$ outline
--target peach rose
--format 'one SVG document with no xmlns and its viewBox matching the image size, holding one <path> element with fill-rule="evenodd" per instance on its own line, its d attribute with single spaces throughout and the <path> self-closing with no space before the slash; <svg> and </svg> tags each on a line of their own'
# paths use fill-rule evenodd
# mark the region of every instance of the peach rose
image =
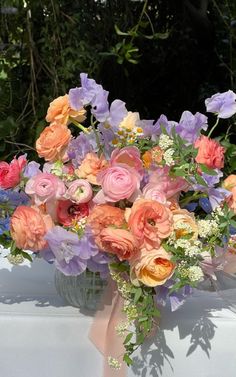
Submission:
<svg viewBox="0 0 236 377">
<path fill-rule="evenodd" d="M 125 129 L 127 131 L 132 131 L 133 129 L 137 124 L 140 120 L 140 117 L 138 112 L 128 112 L 128 114 L 126 116 L 119 125 L 119 129 Z"/>
<path fill-rule="evenodd" d="M 87 179 L 87 181 L 93 184 L 97 185 L 97 177 L 98 173 L 104 169 L 108 164 L 106 160 L 103 155 L 99 158 L 96 153 L 90 152 L 92 153 L 87 153 L 79 168 L 75 170 L 75 174 L 80 178 Z"/>
<path fill-rule="evenodd" d="M 129 260 L 137 254 L 139 246 L 139 243 L 129 231 L 122 229 L 118 229 L 110 227 L 106 227 L 108 228 L 103 229 L 99 235 L 95 239 L 97 244 L 100 249 L 106 252 L 114 254 L 118 257 L 119 260 Z"/>
<path fill-rule="evenodd" d="M 236 175 L 232 174 L 228 176 L 224 181 L 222 186 L 227 190 L 232 191 L 233 188 L 236 187 Z"/>
<path fill-rule="evenodd" d="M 193 214 L 184 209 L 176 209 L 172 211 L 173 217 L 173 226 L 176 239 L 189 235 L 191 235 L 190 241 L 191 240 L 196 240 L 198 237 L 198 227 L 195 221 L 195 218 Z"/>
<path fill-rule="evenodd" d="M 12 188 L 16 186 L 20 183 L 21 177 L 21 173 L 27 162 L 25 156 L 20 156 L 17 160 L 16 156 L 9 164 L 7 162 L 3 161 L 0 162 L 0 188 L 7 189 Z"/>
<path fill-rule="evenodd" d="M 154 163 L 157 165 L 158 165 L 162 162 L 162 158 L 164 153 L 162 149 L 158 146 L 155 147 L 147 151 L 143 154 L 142 159 L 144 163 L 145 168 L 149 169 L 153 162 Z"/>
<path fill-rule="evenodd" d="M 201 137 L 197 139 L 194 146 L 198 149 L 198 153 L 195 159 L 197 163 L 205 164 L 208 167 L 213 169 L 217 168 L 219 169 L 223 168 L 224 164 L 224 154 L 225 150 L 217 141 L 210 139 L 203 135 Z"/>
<path fill-rule="evenodd" d="M 161 243 L 161 240 L 167 238 L 170 234 L 172 230 L 172 214 L 170 210 L 164 205 L 160 203 L 153 200 L 140 199 L 136 201 L 131 209 L 126 209 L 126 219 L 128 219 L 128 225 L 130 229 L 133 234 L 143 246 L 148 250 L 159 247 Z"/>
<path fill-rule="evenodd" d="M 82 108 L 78 111 L 71 109 L 70 105 L 69 104 L 69 98 L 68 94 L 64 95 L 57 98 L 51 102 L 47 112 L 46 119 L 46 121 L 51 123 L 55 122 L 63 126 L 67 126 L 70 123 L 69 118 L 70 117 L 74 119 L 79 122 L 81 122 L 85 120 L 85 112 L 84 108 Z"/>
<path fill-rule="evenodd" d="M 50 215 L 41 213 L 39 209 L 36 207 L 19 206 L 14 212 L 11 218 L 10 230 L 12 239 L 14 240 L 17 247 L 21 249 L 26 249 L 34 251 L 38 251 L 42 249 L 46 246 L 47 242 L 45 241 L 44 236 L 47 232 L 54 225 Z"/>
<path fill-rule="evenodd" d="M 227 197 L 226 201 L 230 209 L 235 213 L 236 213 L 236 186 L 234 187 L 230 190 L 231 194 L 229 197 Z"/>
<path fill-rule="evenodd" d="M 36 142 L 36 149 L 39 156 L 44 158 L 45 160 L 50 161 L 62 160 L 65 154 L 66 148 L 70 141 L 71 137 L 71 133 L 69 129 L 56 123 L 52 123 L 52 124 L 44 129 L 39 137 Z"/>
<path fill-rule="evenodd" d="M 109 226 L 122 227 L 125 222 L 124 215 L 124 211 L 117 207 L 114 207 L 106 204 L 102 204 L 100 205 L 96 205 L 92 210 L 87 220 L 87 222 L 91 227 L 94 234 L 97 235 L 105 228 Z"/>
<path fill-rule="evenodd" d="M 142 249 L 139 255 L 139 257 L 130 261 L 131 269 L 131 280 L 134 285 L 139 285 L 139 281 L 140 282 L 147 286 L 154 287 L 159 285 L 163 285 L 173 274 L 175 268 L 175 264 L 170 260 L 171 256 L 163 247 L 156 249 L 148 250 Z"/>
</svg>

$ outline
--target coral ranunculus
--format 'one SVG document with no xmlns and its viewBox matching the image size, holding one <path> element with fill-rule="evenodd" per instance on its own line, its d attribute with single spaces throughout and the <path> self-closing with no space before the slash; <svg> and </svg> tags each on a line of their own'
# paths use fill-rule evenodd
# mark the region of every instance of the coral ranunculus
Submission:
<svg viewBox="0 0 236 377">
<path fill-rule="evenodd" d="M 140 281 L 147 286 L 154 287 L 159 285 L 163 285 L 173 274 L 175 268 L 175 264 L 170 260 L 171 256 L 163 247 L 157 249 L 147 250 L 143 249 L 139 255 L 136 259 L 130 261 L 131 267 L 131 280 L 134 285 L 138 285 Z"/>
<path fill-rule="evenodd" d="M 161 240 L 167 238 L 170 234 L 172 230 L 172 223 L 173 225 L 172 215 L 171 211 L 164 205 L 158 202 L 153 200 L 139 199 L 134 204 L 132 208 L 126 210 L 126 218 L 128 218 L 128 225 L 132 233 L 147 250 L 160 247 Z"/>
<path fill-rule="evenodd" d="M 20 181 L 20 175 L 27 162 L 25 156 L 20 156 L 19 159 L 15 158 L 8 164 L 7 162 L 3 161 L 0 162 L 0 188 L 7 189 L 12 188 L 18 185 Z"/>
<path fill-rule="evenodd" d="M 71 139 L 71 134 L 70 130 L 66 127 L 56 123 L 52 123 L 52 124 L 44 129 L 39 137 L 36 142 L 36 149 L 39 156 L 44 158 L 47 161 L 51 161 L 62 160 L 65 155 L 66 149 Z"/>
<path fill-rule="evenodd" d="M 57 219 L 57 221 L 61 224 L 65 226 L 69 226 L 73 224 L 74 222 L 79 220 L 89 215 L 89 207 L 87 203 L 76 204 L 69 200 L 60 200 L 59 199 L 56 213 Z"/>
<path fill-rule="evenodd" d="M 201 137 L 197 139 L 194 146 L 198 149 L 198 153 L 195 159 L 197 163 L 204 164 L 209 168 L 213 169 L 217 169 L 216 168 L 220 169 L 224 167 L 224 155 L 225 149 L 215 140 L 210 139 L 203 135 Z"/>
<path fill-rule="evenodd" d="M 100 249 L 107 252 L 114 254 L 118 257 L 119 260 L 128 260 L 132 258 L 137 254 L 139 245 L 138 241 L 134 237 L 130 232 L 124 229 L 118 229 L 110 227 L 106 227 L 108 228 L 103 229 L 101 233 L 96 237 L 96 242 Z"/>
<path fill-rule="evenodd" d="M 88 223 L 91 227 L 94 234 L 97 235 L 105 228 L 109 226 L 122 227 L 125 222 L 124 214 L 124 210 L 121 210 L 120 208 L 105 204 L 101 204 L 94 207 L 90 213 L 90 214 L 88 218 Z"/>
<path fill-rule="evenodd" d="M 69 117 L 73 118 L 74 119 L 79 122 L 81 122 L 85 120 L 85 111 L 83 107 L 79 110 L 74 110 L 70 107 L 69 102 L 69 98 L 68 94 L 65 95 L 57 98 L 51 102 L 47 112 L 46 118 L 47 122 L 51 122 L 49 123 L 55 122 L 62 125 L 62 126 L 66 126 L 70 123 L 69 121 Z"/>
<path fill-rule="evenodd" d="M 47 242 L 44 238 L 44 236 L 48 230 L 52 228 L 54 224 L 50 216 L 51 215 L 41 213 L 39 209 L 36 207 L 19 206 L 12 215 L 10 228 L 11 236 L 15 243 L 18 248 L 27 250 L 38 251 L 42 250 L 46 246 Z"/>
<path fill-rule="evenodd" d="M 87 153 L 79 168 L 75 170 L 75 174 L 80 178 L 85 179 L 92 184 L 98 185 L 97 179 L 97 176 L 99 172 L 103 170 L 107 165 L 108 164 L 106 160 L 103 156 L 98 157 L 96 153 L 90 152 L 92 153 Z"/>
</svg>

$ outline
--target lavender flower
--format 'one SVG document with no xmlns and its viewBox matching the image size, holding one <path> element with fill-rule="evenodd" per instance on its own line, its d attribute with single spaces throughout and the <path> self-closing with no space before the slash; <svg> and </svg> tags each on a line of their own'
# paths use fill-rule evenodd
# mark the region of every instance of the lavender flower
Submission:
<svg viewBox="0 0 236 377">
<path fill-rule="evenodd" d="M 74 166 L 76 168 L 80 165 L 83 159 L 85 158 L 86 154 L 93 151 L 93 148 L 88 139 L 87 134 L 86 137 L 84 133 L 80 133 L 80 135 L 76 138 L 71 140 L 70 144 L 69 142 L 67 153 L 69 158 L 71 159 Z"/>
<path fill-rule="evenodd" d="M 190 112 L 185 110 L 182 114 L 179 124 L 176 127 L 176 131 L 179 136 L 191 144 L 194 143 L 199 136 L 202 129 L 206 131 L 208 126 L 207 123 L 207 117 L 204 115 L 198 112 L 194 115 Z"/>
<path fill-rule="evenodd" d="M 24 177 L 29 178 L 31 178 L 41 172 L 40 168 L 40 164 L 34 161 L 30 161 L 32 162 L 29 162 L 25 168 L 24 173 L 23 172 Z"/>
<path fill-rule="evenodd" d="M 160 286 L 155 289 L 156 293 L 156 297 L 157 303 L 162 305 L 165 306 L 167 302 L 168 298 L 170 303 L 171 309 L 172 312 L 177 310 L 185 301 L 188 296 L 192 294 L 193 290 L 192 289 L 189 285 L 187 285 L 182 288 L 177 292 L 175 292 L 169 293 L 172 286 L 175 282 L 171 279 L 164 284 L 165 285 Z"/>
<path fill-rule="evenodd" d="M 216 113 L 218 118 L 221 118 L 226 119 L 232 116 L 236 113 L 236 95 L 233 91 L 229 90 L 227 92 L 219 93 L 217 93 L 211 97 L 205 100 L 205 104 L 206 106 L 207 112 Z"/>
</svg>

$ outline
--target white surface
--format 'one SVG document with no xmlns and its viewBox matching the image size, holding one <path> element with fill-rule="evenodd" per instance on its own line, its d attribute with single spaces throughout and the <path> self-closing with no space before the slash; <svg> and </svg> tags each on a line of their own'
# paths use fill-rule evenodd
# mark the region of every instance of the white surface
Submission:
<svg viewBox="0 0 236 377">
<path fill-rule="evenodd" d="M 65 305 L 56 292 L 53 281 L 54 275 L 53 266 L 39 260 L 35 261 L 32 266 L 17 266 L 11 267 L 6 260 L 0 259 L 0 377 L 102 377 L 102 367 L 103 359 L 88 338 L 88 332 L 92 320 L 91 316 L 81 314 L 78 309 Z M 188 299 L 185 305 L 176 312 L 172 314 L 167 307 L 162 312 L 161 327 L 154 338 L 148 340 L 136 356 L 136 362 L 133 368 L 128 371 L 128 377 L 138 376 L 143 377 L 236 377 L 236 314 L 227 308 L 227 303 L 214 293 L 202 292 L 196 292 L 193 297 Z M 236 290 L 232 290 L 231 295 L 236 295 Z"/>
</svg>

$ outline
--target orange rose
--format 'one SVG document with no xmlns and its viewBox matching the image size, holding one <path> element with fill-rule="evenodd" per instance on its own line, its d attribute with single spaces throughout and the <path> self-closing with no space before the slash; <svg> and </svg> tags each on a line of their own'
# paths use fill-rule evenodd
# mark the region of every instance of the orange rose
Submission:
<svg viewBox="0 0 236 377">
<path fill-rule="evenodd" d="M 101 231 L 105 228 L 109 226 L 122 227 L 125 222 L 124 215 L 124 211 L 117 207 L 115 207 L 105 204 L 100 204 L 102 205 L 97 205 L 93 208 L 88 217 L 87 222 L 91 227 L 93 231 L 93 232 L 96 236 L 99 235 Z"/>
<path fill-rule="evenodd" d="M 48 161 L 52 161 L 61 160 L 65 154 L 66 148 L 70 141 L 71 137 L 71 133 L 68 128 L 56 123 L 52 123 L 52 124 L 44 129 L 39 137 L 36 142 L 36 148 L 38 155 Z"/>
<path fill-rule="evenodd" d="M 195 221 L 194 215 L 186 210 L 184 209 L 176 209 L 172 211 L 173 217 L 173 226 L 176 239 L 178 239 L 182 237 L 187 235 L 191 235 L 191 240 L 196 240 L 198 237 L 198 227 Z"/>
<path fill-rule="evenodd" d="M 44 239 L 44 235 L 48 232 L 47 231 L 53 227 L 53 222 L 50 215 L 41 213 L 39 209 L 36 207 L 19 206 L 12 215 L 10 229 L 12 239 L 15 241 L 17 247 L 21 249 L 26 249 L 34 251 L 38 251 L 44 248 L 47 243 Z"/>
<path fill-rule="evenodd" d="M 197 139 L 194 146 L 198 149 L 198 153 L 195 159 L 197 163 L 205 164 L 208 167 L 213 169 L 217 168 L 219 169 L 223 168 L 224 164 L 224 154 L 225 150 L 217 141 L 210 139 L 203 135 L 201 137 Z"/>
<path fill-rule="evenodd" d="M 106 252 L 114 254 L 118 257 L 121 261 L 131 259 L 138 251 L 139 244 L 132 234 L 128 231 L 123 229 L 118 229 L 110 227 L 106 227 L 108 228 L 103 229 L 101 233 L 96 238 L 96 242 L 100 249 Z"/>
<path fill-rule="evenodd" d="M 55 122 L 61 125 L 66 126 L 70 123 L 69 118 L 70 117 L 74 119 L 79 122 L 81 122 L 85 120 L 85 115 L 84 117 L 85 112 L 84 108 L 82 108 L 78 111 L 71 109 L 70 105 L 69 104 L 69 98 L 68 94 L 64 95 L 57 98 L 51 102 L 47 112 L 46 118 L 47 122 Z"/>
<path fill-rule="evenodd" d="M 175 268 L 175 264 L 170 261 L 171 255 L 166 252 L 164 248 L 161 247 L 157 249 L 147 250 L 143 249 L 140 253 L 139 258 L 134 259 L 130 261 L 131 269 L 131 280 L 134 285 L 139 285 L 139 281 L 140 282 L 147 286 L 154 287 L 159 285 L 163 285 L 173 274 Z"/>
<path fill-rule="evenodd" d="M 128 225 L 131 231 L 135 237 L 146 249 L 158 248 L 161 244 L 161 240 L 166 238 L 170 235 L 172 228 L 172 215 L 170 210 L 164 205 L 158 202 L 153 200 L 140 199 L 136 201 L 131 209 L 126 210 L 126 217 L 128 220 Z"/>
<path fill-rule="evenodd" d="M 79 178 L 86 179 L 92 184 L 98 185 L 97 184 L 97 176 L 99 172 L 105 168 L 108 164 L 104 157 L 105 156 L 98 157 L 96 153 L 90 152 L 92 153 L 87 153 L 84 159 L 78 169 L 75 170 L 75 173 Z"/>
</svg>

